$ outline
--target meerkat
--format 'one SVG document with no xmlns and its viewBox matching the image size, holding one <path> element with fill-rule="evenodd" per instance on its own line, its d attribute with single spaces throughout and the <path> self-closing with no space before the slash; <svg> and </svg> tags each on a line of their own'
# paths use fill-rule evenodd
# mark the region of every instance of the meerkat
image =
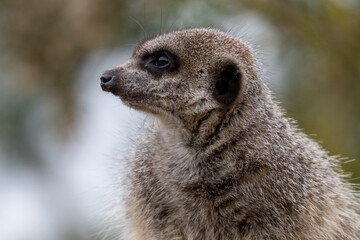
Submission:
<svg viewBox="0 0 360 240">
<path fill-rule="evenodd" d="M 124 239 L 170 240 L 273 239 L 300 240 L 359 239 L 359 225 L 358 205 L 354 192 L 341 175 L 332 169 L 337 166 L 337 159 L 328 155 L 321 146 L 298 130 L 294 122 L 286 117 L 273 98 L 261 75 L 261 70 L 251 48 L 241 40 L 219 30 L 207 28 L 196 28 L 170 32 L 144 41 L 135 50 L 131 58 L 115 68 L 105 71 L 101 77 L 101 88 L 120 97 L 124 104 L 153 116 L 159 124 L 149 129 L 134 151 L 130 164 L 126 202 L 127 229 Z"/>
</svg>

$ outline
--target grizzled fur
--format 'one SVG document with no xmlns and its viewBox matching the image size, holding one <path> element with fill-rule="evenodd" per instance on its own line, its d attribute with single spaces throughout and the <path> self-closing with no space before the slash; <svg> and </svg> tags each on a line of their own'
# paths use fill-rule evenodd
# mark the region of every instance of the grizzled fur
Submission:
<svg viewBox="0 0 360 240">
<path fill-rule="evenodd" d="M 220 31 L 212 29 L 187 29 L 158 36 L 141 43 L 131 58 L 119 66 L 104 73 L 112 76 L 112 83 L 102 88 L 119 96 L 124 103 L 131 107 L 152 114 L 159 122 L 138 145 L 131 161 L 131 170 L 128 177 L 129 191 L 126 201 L 128 226 L 124 235 L 125 239 L 171 240 L 260 239 L 307 239 L 320 240 L 339 239 L 357 240 L 359 232 L 359 216 L 356 212 L 357 204 L 349 185 L 333 169 L 337 160 L 328 155 L 318 144 L 299 131 L 290 120 L 286 118 L 272 98 L 269 90 L 261 78 L 257 63 L 249 47 L 242 42 Z M 147 64 L 148 56 L 160 51 L 172 53 L 171 66 L 167 71 L 149 70 Z"/>
</svg>

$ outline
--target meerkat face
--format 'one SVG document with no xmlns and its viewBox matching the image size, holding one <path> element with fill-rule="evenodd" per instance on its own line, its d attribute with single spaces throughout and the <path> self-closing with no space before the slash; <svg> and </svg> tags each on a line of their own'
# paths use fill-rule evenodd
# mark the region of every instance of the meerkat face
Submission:
<svg viewBox="0 0 360 240">
<path fill-rule="evenodd" d="M 238 40 L 220 31 L 211 29 L 188 29 L 158 36 L 141 43 L 134 52 L 131 58 L 122 64 L 112 69 L 105 71 L 101 77 L 101 85 L 102 89 L 120 97 L 122 101 L 130 107 L 157 115 L 178 117 L 203 114 L 214 109 L 227 109 L 239 101 L 248 81 L 249 67 L 253 61 L 248 48 Z"/>
</svg>

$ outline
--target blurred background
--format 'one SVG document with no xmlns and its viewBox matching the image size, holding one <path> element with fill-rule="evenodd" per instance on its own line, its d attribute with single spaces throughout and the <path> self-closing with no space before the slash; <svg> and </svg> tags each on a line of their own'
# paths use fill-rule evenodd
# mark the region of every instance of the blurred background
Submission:
<svg viewBox="0 0 360 240">
<path fill-rule="evenodd" d="M 103 70 L 119 64 L 130 56 L 137 43 L 147 36 L 184 27 L 206 26 L 219 27 L 252 43 L 263 66 L 267 82 L 289 117 L 296 119 L 300 128 L 321 144 L 333 155 L 338 155 L 344 170 L 352 174 L 349 178 L 352 183 L 360 183 L 360 2 L 356 0 L 281 0 L 277 1 L 263 0 L 183 1 L 141 0 L 0 0 L 0 240 L 53 240 L 116 239 L 116 228 L 112 227 L 109 218 L 123 187 L 120 180 L 123 175 L 128 149 L 141 129 L 145 116 L 122 105 L 119 99 L 100 90 L 99 77 Z"/>
</svg>

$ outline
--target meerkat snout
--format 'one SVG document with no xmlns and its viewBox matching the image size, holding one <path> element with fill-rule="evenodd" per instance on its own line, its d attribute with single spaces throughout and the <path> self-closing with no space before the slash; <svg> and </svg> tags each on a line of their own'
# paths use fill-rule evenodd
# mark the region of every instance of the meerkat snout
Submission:
<svg viewBox="0 0 360 240">
<path fill-rule="evenodd" d="M 116 81 L 116 76 L 111 72 L 113 71 L 105 71 L 101 76 L 100 78 L 101 82 L 101 87 L 103 91 L 111 91 L 112 86 L 114 85 Z"/>
</svg>

